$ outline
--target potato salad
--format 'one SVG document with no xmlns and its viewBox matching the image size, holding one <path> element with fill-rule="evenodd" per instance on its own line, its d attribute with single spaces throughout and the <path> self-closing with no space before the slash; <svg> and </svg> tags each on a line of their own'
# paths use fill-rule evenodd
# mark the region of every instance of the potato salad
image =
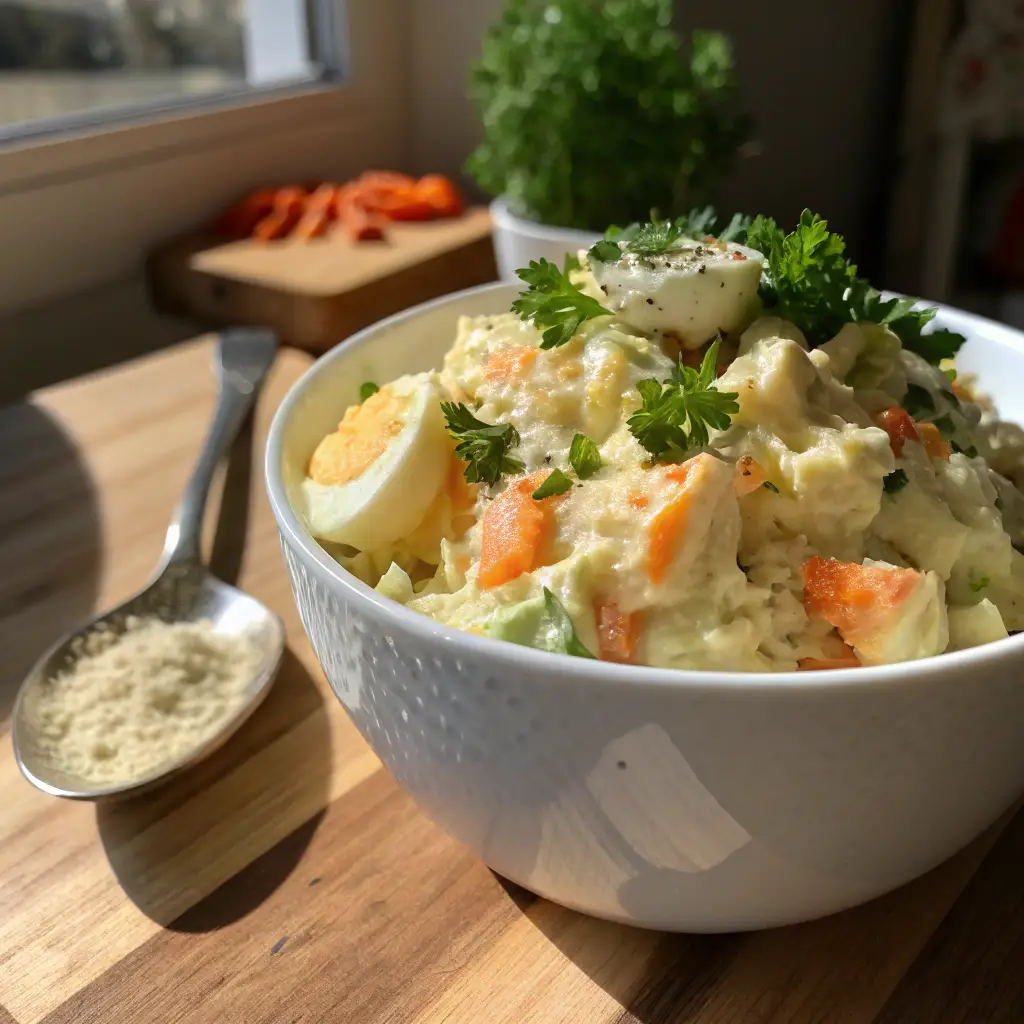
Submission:
<svg viewBox="0 0 1024 1024">
<path fill-rule="evenodd" d="M 789 234 L 764 217 L 721 224 L 708 210 L 617 230 L 562 269 L 544 260 L 520 271 L 524 289 L 510 312 L 460 319 L 442 367 L 378 385 L 370 383 L 312 455 L 303 491 L 308 529 L 343 566 L 388 598 L 451 627 L 551 652 L 666 668 L 763 672 L 847 668 L 902 662 L 992 641 L 1024 627 L 1024 498 L 1004 474 L 1012 471 L 999 428 L 951 362 L 962 337 L 931 326 L 932 311 L 882 296 L 861 279 L 823 220 L 807 212 Z"/>
</svg>

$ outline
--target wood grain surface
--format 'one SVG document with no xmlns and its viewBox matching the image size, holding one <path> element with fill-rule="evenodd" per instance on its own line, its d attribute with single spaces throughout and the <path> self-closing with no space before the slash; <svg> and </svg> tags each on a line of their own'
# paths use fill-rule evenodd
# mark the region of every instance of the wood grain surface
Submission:
<svg viewBox="0 0 1024 1024">
<path fill-rule="evenodd" d="M 322 352 L 350 334 L 393 313 L 448 292 L 494 280 L 497 274 L 491 237 L 491 221 L 486 209 L 474 208 L 457 218 L 420 223 L 392 223 L 383 241 L 354 242 L 339 231 L 311 241 L 286 240 L 269 244 L 248 240 L 227 243 L 205 233 L 176 240 L 154 254 L 148 264 L 149 285 L 159 308 L 211 326 L 247 324 L 271 327 L 290 344 L 312 352 Z"/>
<path fill-rule="evenodd" d="M 592 920 L 535 897 L 498 877 L 418 812 L 357 735 L 323 680 L 295 613 L 261 479 L 261 448 L 272 409 L 309 357 L 283 350 L 261 399 L 253 430 L 237 444 L 225 476 L 224 499 L 208 525 L 214 566 L 283 614 L 290 646 L 281 676 L 264 706 L 223 751 L 164 789 L 120 805 L 75 804 L 45 797 L 19 778 L 8 741 L 0 747 L 0 1024 L 133 1022 L 484 1024 L 682 1024 L 983 1024 L 1024 1022 L 1024 816 L 1009 817 L 943 867 L 883 899 L 819 922 L 763 933 L 709 937 L 665 935 Z M 209 340 L 201 341 L 38 395 L 28 404 L 0 411 L 0 731 L 6 732 L 17 681 L 40 649 L 89 610 L 121 599 L 145 580 L 159 552 L 166 520 L 201 443 L 213 402 Z"/>
</svg>

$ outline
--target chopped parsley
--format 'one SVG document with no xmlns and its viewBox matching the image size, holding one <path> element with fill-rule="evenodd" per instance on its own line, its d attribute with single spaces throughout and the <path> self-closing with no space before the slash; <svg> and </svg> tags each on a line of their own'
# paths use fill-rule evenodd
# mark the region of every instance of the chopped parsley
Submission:
<svg viewBox="0 0 1024 1024">
<path fill-rule="evenodd" d="M 933 422 L 938 429 L 943 438 L 948 440 L 952 437 L 956 430 L 955 424 L 949 415 L 945 415 L 935 419 Z"/>
<path fill-rule="evenodd" d="M 574 482 L 562 470 L 555 468 L 545 479 L 541 485 L 532 493 L 533 500 L 541 500 L 545 498 L 562 494 L 572 488 Z"/>
<path fill-rule="evenodd" d="M 767 310 L 796 324 L 813 344 L 819 344 L 835 336 L 845 323 L 870 322 L 883 324 L 899 337 L 903 347 L 918 354 L 933 364 L 954 356 L 964 340 L 962 336 L 944 329 L 924 334 L 923 329 L 935 317 L 936 309 L 916 309 L 914 298 L 885 298 L 864 279 L 857 276 L 857 267 L 845 256 L 845 242 L 841 236 L 828 230 L 827 221 L 804 209 L 796 229 L 788 234 L 782 231 L 773 219 L 761 216 L 752 221 L 745 244 L 762 252 L 766 259 L 760 294 Z"/>
<path fill-rule="evenodd" d="M 762 485 L 765 489 L 775 494 L 779 494 L 780 492 L 779 488 L 776 485 L 769 481 L 765 481 Z"/>
<path fill-rule="evenodd" d="M 568 458 L 570 465 L 579 479 L 585 480 L 597 473 L 601 467 L 602 461 L 597 445 L 588 437 L 581 433 L 576 433 L 572 439 Z"/>
<path fill-rule="evenodd" d="M 545 606 L 545 614 L 547 621 L 545 625 L 545 649 L 574 656 L 592 659 L 596 658 L 578 638 L 571 617 L 558 599 L 548 588 L 544 586 L 543 591 Z"/>
<path fill-rule="evenodd" d="M 609 227 L 604 238 L 593 246 L 588 254 L 591 259 L 605 263 L 618 261 L 624 253 L 647 259 L 665 254 L 681 247 L 679 243 L 685 239 L 701 239 L 710 235 L 726 242 L 742 240 L 751 222 L 750 218 L 737 213 L 723 227 L 714 208 L 707 206 L 702 208 L 695 208 L 685 215 L 672 219 L 661 220 L 653 210 L 649 222 L 631 224 L 627 228 Z"/>
<path fill-rule="evenodd" d="M 668 381 L 660 382 L 653 378 L 639 381 L 637 386 L 642 402 L 641 408 L 630 417 L 627 423 L 633 436 L 656 459 L 669 459 L 708 444 L 710 439 L 709 429 L 725 430 L 731 422 L 731 415 L 739 411 L 736 392 L 720 392 L 713 386 L 719 342 L 717 338 L 705 354 L 698 372 L 679 363 Z"/>
<path fill-rule="evenodd" d="M 986 575 L 969 581 L 969 586 L 973 593 L 978 593 L 990 586 L 990 579 Z"/>
<path fill-rule="evenodd" d="M 557 347 L 570 341 L 584 321 L 611 313 L 596 300 L 572 285 L 566 272 L 560 271 L 554 263 L 543 258 L 539 261 L 530 261 L 529 267 L 517 270 L 517 275 L 529 286 L 512 305 L 512 310 L 524 320 L 531 320 L 543 333 L 542 350 Z"/>
<path fill-rule="evenodd" d="M 895 494 L 902 490 L 908 483 L 908 478 L 906 472 L 902 469 L 897 469 L 883 478 L 883 488 L 885 493 L 890 494 Z"/>
<path fill-rule="evenodd" d="M 378 385 L 370 380 L 361 384 L 359 390 L 359 394 L 360 402 L 365 402 L 367 399 L 380 390 Z"/>
<path fill-rule="evenodd" d="M 449 434 L 459 442 L 454 453 L 467 464 L 463 474 L 469 483 L 496 484 L 503 473 L 513 474 L 524 471 L 524 464 L 508 453 L 520 443 L 519 434 L 511 423 L 490 425 L 478 420 L 465 404 L 441 402 L 441 408 L 446 420 Z"/>
<path fill-rule="evenodd" d="M 924 415 L 936 412 L 934 398 L 927 389 L 911 382 L 908 386 L 902 404 L 905 410 L 915 419 L 921 419 Z"/>
<path fill-rule="evenodd" d="M 951 447 L 954 452 L 963 454 L 970 458 L 977 458 L 979 453 L 975 445 L 971 445 L 965 449 L 960 446 L 955 440 L 951 440 L 950 443 Z"/>
</svg>

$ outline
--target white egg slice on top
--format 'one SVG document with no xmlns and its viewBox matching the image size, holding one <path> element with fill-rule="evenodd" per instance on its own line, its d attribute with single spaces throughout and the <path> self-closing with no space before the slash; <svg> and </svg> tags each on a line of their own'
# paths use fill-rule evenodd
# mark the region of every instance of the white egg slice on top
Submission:
<svg viewBox="0 0 1024 1024">
<path fill-rule="evenodd" d="M 363 550 L 378 550 L 392 545 L 416 529 L 444 484 L 452 453 L 440 404 L 442 397 L 431 373 L 402 377 L 370 396 L 362 404 L 348 409 L 337 430 L 321 441 L 311 457 L 307 477 L 302 486 L 309 528 L 313 536 Z"/>
<path fill-rule="evenodd" d="M 676 335 L 688 349 L 700 347 L 719 332 L 731 332 L 744 325 L 759 285 L 764 259 L 760 252 L 734 243 L 704 242 L 682 238 L 672 250 L 662 255 L 646 257 L 627 252 L 615 263 L 591 259 L 591 269 L 605 296 L 604 305 L 635 328 L 646 333 L 662 332 Z"/>
</svg>

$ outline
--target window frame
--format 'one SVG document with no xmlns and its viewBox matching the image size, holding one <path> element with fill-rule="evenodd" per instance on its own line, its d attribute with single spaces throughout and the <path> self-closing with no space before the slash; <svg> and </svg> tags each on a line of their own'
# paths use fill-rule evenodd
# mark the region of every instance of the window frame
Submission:
<svg viewBox="0 0 1024 1024">
<path fill-rule="evenodd" d="M 320 34 L 315 56 L 344 75 L 327 73 L 319 80 L 274 88 L 256 87 L 190 100 L 30 126 L 0 147 L 0 206 L 5 274 L 0 276 L 0 314 L 12 313 L 140 273 L 147 254 L 162 240 L 196 227 L 237 194 L 287 175 L 346 175 L 370 164 L 399 165 L 409 159 L 405 71 L 406 65 L 405 0 L 347 3 L 343 0 L 317 0 L 315 7 Z"/>
</svg>

